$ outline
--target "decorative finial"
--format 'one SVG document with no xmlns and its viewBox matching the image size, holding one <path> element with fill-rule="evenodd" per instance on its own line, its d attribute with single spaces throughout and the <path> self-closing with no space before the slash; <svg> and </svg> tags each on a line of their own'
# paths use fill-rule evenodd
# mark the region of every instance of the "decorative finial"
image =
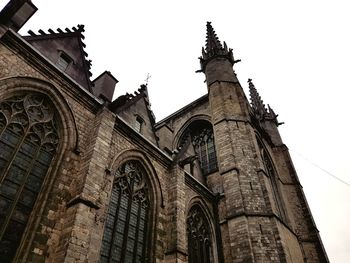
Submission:
<svg viewBox="0 0 350 263">
<path fill-rule="evenodd" d="M 151 77 L 152 76 L 148 73 L 147 72 L 147 76 L 145 80 L 145 85 L 148 86 L 149 80 Z"/>
<path fill-rule="evenodd" d="M 207 53 L 212 52 L 217 52 L 222 49 L 222 46 L 211 24 L 211 22 L 207 22 L 206 26 L 207 30 L 206 43 L 206 48 L 205 50 Z"/>
<path fill-rule="evenodd" d="M 251 106 L 252 106 L 255 117 L 261 121 L 266 121 L 266 120 L 274 122 L 277 126 L 278 126 L 284 123 L 282 122 L 283 123 L 278 122 L 277 118 L 278 116 L 268 104 L 268 109 L 266 108 L 264 103 L 259 94 L 252 81 L 253 80 L 249 78 L 248 80 L 250 96 L 251 100 Z"/>
<path fill-rule="evenodd" d="M 196 72 L 205 72 L 205 69 L 208 62 L 212 59 L 216 57 L 220 57 L 228 59 L 231 63 L 233 65 L 241 60 L 234 60 L 233 54 L 231 49 L 228 48 L 225 42 L 224 41 L 222 45 L 213 28 L 211 24 L 211 22 L 207 22 L 206 27 L 207 31 L 206 40 L 206 45 L 205 50 L 203 47 L 202 50 L 202 56 L 200 57 L 201 69 Z"/>
</svg>

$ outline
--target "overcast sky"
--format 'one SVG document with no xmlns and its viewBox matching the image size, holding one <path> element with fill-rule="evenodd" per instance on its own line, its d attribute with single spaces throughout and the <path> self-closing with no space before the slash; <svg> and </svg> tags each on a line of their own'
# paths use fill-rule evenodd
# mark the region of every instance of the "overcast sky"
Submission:
<svg viewBox="0 0 350 263">
<path fill-rule="evenodd" d="M 350 216 L 350 187 L 331 176 L 335 176 L 349 183 L 350 143 L 348 137 L 350 133 L 349 116 L 349 82 L 350 44 L 349 27 L 350 23 L 349 4 L 346 0 L 319 1 L 306 0 L 282 1 L 262 0 L 228 1 L 140 1 L 127 1 L 101 0 L 97 1 L 69 0 L 52 1 L 42 0 L 32 0 L 39 10 L 20 32 L 24 35 L 29 28 L 34 31 L 70 27 L 83 23 L 86 27 L 86 49 L 92 62 L 92 71 L 95 77 L 105 70 L 109 70 L 120 81 L 117 85 L 116 96 L 137 90 L 150 72 L 149 91 L 152 108 L 158 121 L 207 92 L 203 74 L 194 73 L 200 68 L 198 58 L 201 54 L 201 48 L 205 43 L 205 23 L 210 20 L 221 41 L 225 40 L 229 47 L 233 48 L 234 57 L 243 61 L 234 66 L 242 86 L 247 92 L 247 79 L 251 77 L 265 103 L 270 105 L 279 115 L 279 121 L 286 123 L 279 128 L 283 139 L 289 148 L 297 171 L 325 247 L 331 262 L 350 262 L 350 229 L 348 223 Z"/>
</svg>

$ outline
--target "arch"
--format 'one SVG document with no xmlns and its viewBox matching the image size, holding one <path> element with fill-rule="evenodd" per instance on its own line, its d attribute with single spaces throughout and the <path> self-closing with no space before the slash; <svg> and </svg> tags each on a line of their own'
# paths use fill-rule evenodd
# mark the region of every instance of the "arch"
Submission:
<svg viewBox="0 0 350 263">
<path fill-rule="evenodd" d="M 179 142 L 181 138 L 184 133 L 193 122 L 200 121 L 206 121 L 211 124 L 211 119 L 209 115 L 201 114 L 193 116 L 184 123 L 181 127 L 176 134 L 174 138 L 173 145 L 172 145 L 174 150 L 175 149 L 178 147 Z"/>
<path fill-rule="evenodd" d="M 10 249 L 1 251 L 1 260 L 17 260 L 20 253 L 26 255 L 35 234 L 35 230 L 39 223 L 58 168 L 66 149 L 74 149 L 76 142 L 73 136 L 69 136 L 70 129 L 66 118 L 59 106 L 64 102 L 59 93 L 51 92 L 52 85 L 44 81 L 31 78 L 8 78 L 0 80 L 1 112 L 0 138 L 2 137 L 3 147 L 8 146 L 2 153 L 2 166 L 0 173 L 0 185 L 2 189 L 1 206 L 6 212 L 1 218 L 1 235 L 4 248 L 10 247 Z M 11 228 L 11 238 L 7 238 L 8 228 Z M 13 238 L 13 232 L 17 232 L 17 239 Z M 10 138 L 14 138 L 12 145 Z"/>
<path fill-rule="evenodd" d="M 259 150 L 259 154 L 262 161 L 265 169 L 265 173 L 266 173 L 269 179 L 271 185 L 272 195 L 275 200 L 276 207 L 280 217 L 284 220 L 288 221 L 287 213 L 286 212 L 282 194 L 281 193 L 280 187 L 278 185 L 277 171 L 270 153 L 262 140 L 259 136 L 260 135 L 256 134 L 256 138 Z"/>
<path fill-rule="evenodd" d="M 157 233 L 155 231 L 157 223 L 157 215 L 160 208 L 163 204 L 163 200 L 161 186 L 155 170 L 149 159 L 147 157 L 144 152 L 137 150 L 126 150 L 121 153 L 113 160 L 111 168 L 112 174 L 114 175 L 109 204 L 108 211 L 113 211 L 111 206 L 113 198 L 118 194 L 120 199 L 122 195 L 120 193 L 120 171 L 130 164 L 131 164 L 141 168 L 139 169 L 144 171 L 143 176 L 145 183 L 143 184 L 147 189 L 149 202 L 147 221 L 148 221 L 144 228 L 147 230 L 147 234 L 143 248 L 149 261 L 153 261 L 155 254 L 155 245 Z M 111 242 L 119 242 L 116 240 L 122 240 L 123 246 L 128 246 L 130 242 L 128 228 L 131 223 L 125 223 L 126 228 L 124 230 L 124 237 L 113 230 L 112 232 L 108 222 L 109 218 L 107 217 L 104 228 L 104 235 L 101 250 L 101 262 L 105 262 L 103 260 L 115 255 L 109 251 L 107 255 L 106 248 L 110 250 L 112 246 Z M 117 211 L 112 218 L 115 226 L 119 225 L 119 221 L 121 214 Z M 143 233 L 144 230 L 138 230 L 139 228 L 135 226 L 131 227 L 136 230 L 135 238 L 141 236 L 137 233 Z M 128 203 L 129 211 L 133 211 L 129 206 L 135 204 L 129 195 Z M 108 244 L 108 231 L 112 233 L 114 239 Z M 137 214 L 137 222 L 143 222 L 142 215 L 143 214 Z M 133 257 L 135 258 L 139 257 L 139 252 L 134 252 Z M 121 257 L 127 256 L 127 251 L 126 253 L 118 255 Z M 125 179 L 130 177 L 125 175 Z M 120 204 L 116 207 L 122 207 Z"/>
<path fill-rule="evenodd" d="M 204 262 L 218 262 L 218 242 L 215 230 L 214 222 L 215 222 L 214 218 L 205 202 L 199 196 L 195 196 L 190 200 L 186 209 L 186 231 L 188 254 L 188 263 L 202 262 L 207 259 L 209 260 Z M 206 233 L 210 237 L 209 243 L 206 243 L 205 238 Z M 197 248 L 202 245 L 206 248 L 199 249 Z M 201 225 L 200 227 L 196 226 L 196 223 Z M 210 227 L 207 229 L 205 227 L 206 225 Z M 209 230 L 209 234 L 205 232 Z M 196 240 L 193 239 L 200 239 L 200 241 Z M 197 258 L 200 257 L 200 260 Z"/>
<path fill-rule="evenodd" d="M 112 174 L 114 174 L 117 170 L 120 165 L 127 160 L 131 160 L 132 159 L 140 161 L 144 166 L 148 175 L 150 175 L 149 178 L 154 196 L 156 200 L 156 202 L 160 207 L 164 207 L 164 201 L 162 187 L 158 176 L 155 169 L 152 164 L 146 153 L 144 151 L 136 149 L 132 149 L 134 150 L 125 150 L 123 151 L 117 156 L 112 160 L 110 169 Z"/>
<path fill-rule="evenodd" d="M 37 92 L 42 93 L 46 95 L 50 98 L 59 114 L 60 121 L 62 125 L 62 128 L 65 132 L 64 140 L 61 146 L 65 149 L 74 150 L 75 152 L 79 152 L 80 147 L 78 131 L 76 124 L 75 118 L 72 110 L 65 98 L 57 87 L 51 83 L 44 80 L 32 77 L 10 77 L 6 78 L 0 79 L 0 97 L 4 99 L 26 92 Z"/>
<path fill-rule="evenodd" d="M 198 166 L 197 172 L 193 170 L 193 165 L 191 164 L 190 173 L 196 172 L 202 176 L 208 175 L 218 170 L 216 148 L 215 144 L 214 131 L 213 127 L 207 116 L 205 118 L 205 115 L 197 115 L 190 119 L 179 132 L 178 135 L 176 148 L 180 148 L 180 152 L 179 157 L 185 154 L 189 155 L 196 156 L 197 160 Z"/>
</svg>

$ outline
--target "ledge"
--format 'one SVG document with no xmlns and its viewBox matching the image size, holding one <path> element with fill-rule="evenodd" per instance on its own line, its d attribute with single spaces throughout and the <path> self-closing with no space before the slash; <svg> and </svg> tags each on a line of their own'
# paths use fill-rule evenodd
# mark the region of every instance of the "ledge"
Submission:
<svg viewBox="0 0 350 263">
<path fill-rule="evenodd" d="M 88 207 L 96 209 L 99 209 L 100 207 L 92 201 L 85 198 L 80 195 L 78 195 L 72 199 L 67 203 L 66 207 L 69 208 L 77 204 L 83 204 Z"/>
<path fill-rule="evenodd" d="M 210 201 L 214 203 L 217 202 L 218 198 L 218 195 L 217 195 L 212 192 L 205 186 L 201 183 L 195 178 L 191 175 L 185 171 L 185 183 L 192 189 L 203 196 Z"/>
</svg>

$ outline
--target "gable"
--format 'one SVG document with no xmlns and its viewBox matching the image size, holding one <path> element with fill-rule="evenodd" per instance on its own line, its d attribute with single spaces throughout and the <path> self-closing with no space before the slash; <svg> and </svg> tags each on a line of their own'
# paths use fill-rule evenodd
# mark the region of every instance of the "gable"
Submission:
<svg viewBox="0 0 350 263">
<path fill-rule="evenodd" d="M 134 95 L 128 94 L 121 96 L 115 100 L 115 103 L 121 102 L 119 103 L 122 105 L 118 105 L 115 110 L 121 118 L 137 131 L 141 133 L 145 137 L 153 143 L 157 145 L 157 141 L 156 136 L 154 132 L 154 118 L 153 113 L 150 109 L 147 93 L 146 86 L 142 85 L 138 92 L 135 92 L 135 97 Z"/>
<path fill-rule="evenodd" d="M 49 30 L 51 34 L 47 34 L 40 30 L 41 35 L 36 35 L 31 31 L 28 32 L 32 35 L 23 37 L 28 42 L 62 71 L 63 71 L 71 77 L 86 89 L 90 91 L 91 87 L 90 79 L 91 73 L 89 72 L 90 66 L 90 62 L 86 60 L 87 54 L 84 50 L 84 44 L 81 40 L 82 36 L 81 32 L 82 26 L 75 30 L 81 30 L 75 32 L 70 31 L 66 33 L 56 33 L 51 30 Z"/>
</svg>

